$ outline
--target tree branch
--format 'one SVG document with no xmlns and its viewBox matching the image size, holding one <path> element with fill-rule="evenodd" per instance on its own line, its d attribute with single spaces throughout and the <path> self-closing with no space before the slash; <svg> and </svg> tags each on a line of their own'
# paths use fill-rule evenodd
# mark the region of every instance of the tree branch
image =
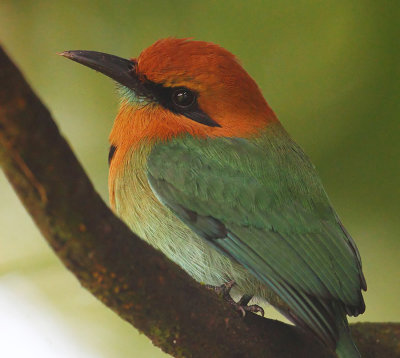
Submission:
<svg viewBox="0 0 400 358">
<path fill-rule="evenodd" d="M 249 314 L 244 320 L 218 297 L 205 289 L 178 267 L 131 232 L 108 208 L 99 196 L 52 119 L 50 114 L 26 82 L 17 68 L 0 47 L 0 163 L 9 181 L 48 242 L 62 262 L 76 276 L 83 286 L 120 316 L 149 337 L 158 347 L 176 357 L 308 357 L 334 357 L 334 354 L 297 328 L 280 322 Z M 354 324 L 353 331 L 358 345 L 365 357 L 394 357 L 399 351 L 400 326 L 396 324 L 368 324 Z"/>
</svg>

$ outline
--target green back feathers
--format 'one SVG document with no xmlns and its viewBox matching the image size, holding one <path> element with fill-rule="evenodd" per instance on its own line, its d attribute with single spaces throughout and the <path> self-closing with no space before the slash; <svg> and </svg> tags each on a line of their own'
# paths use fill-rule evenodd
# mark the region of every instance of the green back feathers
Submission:
<svg viewBox="0 0 400 358">
<path fill-rule="evenodd" d="M 365 310 L 360 288 L 366 288 L 358 252 L 353 241 L 344 229 L 331 206 L 314 167 L 300 148 L 293 142 L 280 125 L 276 123 L 268 126 L 262 135 L 253 139 L 230 138 L 217 138 L 199 139 L 188 136 L 157 144 L 148 158 L 148 180 L 157 197 L 183 221 L 218 250 L 242 264 L 260 280 L 275 291 L 292 309 L 291 319 L 309 328 L 329 345 L 334 346 L 339 336 L 336 316 L 339 308 L 355 316 Z"/>
</svg>

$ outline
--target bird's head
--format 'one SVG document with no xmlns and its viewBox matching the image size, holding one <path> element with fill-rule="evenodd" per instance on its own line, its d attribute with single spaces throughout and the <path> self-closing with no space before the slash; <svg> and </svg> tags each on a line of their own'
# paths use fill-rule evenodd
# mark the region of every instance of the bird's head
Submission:
<svg viewBox="0 0 400 358">
<path fill-rule="evenodd" d="M 121 141 L 136 140 L 143 138 L 167 139 L 179 135 L 188 133 L 192 135 L 209 136 L 247 137 L 255 134 L 269 123 L 277 119 L 265 101 L 257 85 L 231 53 L 217 45 L 211 43 L 181 39 L 168 38 L 158 41 L 141 53 L 138 58 L 128 60 L 102 53 L 90 51 L 68 51 L 61 53 L 61 55 L 94 69 L 116 80 L 121 96 L 121 106 L 111 136 L 111 142 L 119 146 Z"/>
</svg>

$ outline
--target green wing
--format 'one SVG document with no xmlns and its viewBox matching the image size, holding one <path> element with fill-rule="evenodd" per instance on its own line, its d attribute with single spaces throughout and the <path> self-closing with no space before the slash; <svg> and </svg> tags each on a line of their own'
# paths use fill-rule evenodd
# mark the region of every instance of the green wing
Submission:
<svg viewBox="0 0 400 358">
<path fill-rule="evenodd" d="M 217 249 L 242 264 L 260 280 L 274 290 L 291 308 L 292 319 L 298 323 L 309 328 L 326 342 L 334 345 L 337 339 L 337 321 L 338 309 L 352 315 L 362 313 L 365 308 L 360 289 L 367 289 L 361 269 L 361 261 L 355 244 L 343 227 L 331 206 L 313 166 L 303 152 L 289 137 L 279 124 L 268 128 L 261 137 L 249 140 L 237 138 L 218 138 L 198 139 L 188 136 L 155 145 L 148 159 L 148 179 L 153 191 L 162 203 L 167 206 L 184 222 Z"/>
</svg>

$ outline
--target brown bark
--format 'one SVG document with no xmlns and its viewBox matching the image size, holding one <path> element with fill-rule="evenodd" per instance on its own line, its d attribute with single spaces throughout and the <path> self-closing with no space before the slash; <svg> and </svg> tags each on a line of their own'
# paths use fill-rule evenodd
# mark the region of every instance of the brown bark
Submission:
<svg viewBox="0 0 400 358">
<path fill-rule="evenodd" d="M 149 337 L 158 347 L 176 357 L 308 357 L 334 357 L 333 353 L 295 327 L 276 321 L 249 314 L 243 319 L 218 297 L 197 283 L 178 267 L 131 232 L 108 208 L 98 195 L 64 138 L 60 134 L 48 111 L 28 85 L 17 68 L 0 47 L 0 163 L 9 181 L 49 244 L 68 269 L 72 271 L 84 287 L 120 316 Z M 351 326 L 355 339 L 364 357 L 398 357 L 400 353 L 400 324 L 364 323 Z"/>
</svg>

